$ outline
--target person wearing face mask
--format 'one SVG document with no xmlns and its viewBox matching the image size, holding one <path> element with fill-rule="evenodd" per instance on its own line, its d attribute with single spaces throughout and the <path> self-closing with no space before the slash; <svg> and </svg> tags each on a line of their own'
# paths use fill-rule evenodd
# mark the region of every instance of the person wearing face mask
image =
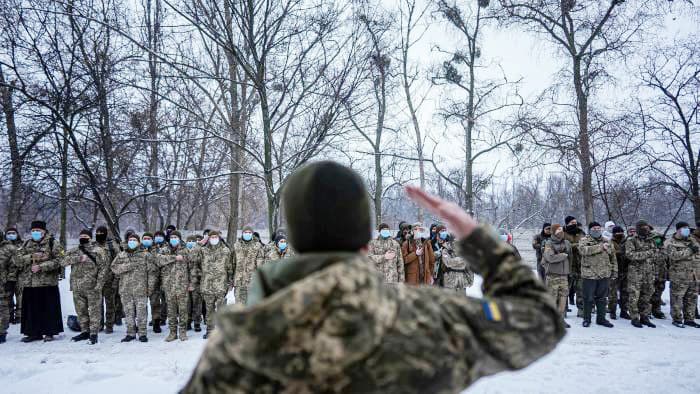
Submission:
<svg viewBox="0 0 700 394">
<path fill-rule="evenodd" d="M 168 320 L 169 334 L 166 338 L 165 342 L 171 342 L 178 338 L 182 341 L 187 340 L 188 303 L 188 293 L 193 289 L 196 276 L 196 269 L 189 259 L 190 255 L 186 247 L 182 245 L 182 237 L 180 231 L 174 230 L 169 235 L 168 247 L 155 259 L 160 269 L 162 281 L 162 287 L 165 292 L 168 308 Z"/>
<path fill-rule="evenodd" d="M 445 225 L 438 225 L 437 229 L 437 241 L 438 249 L 435 253 L 438 263 L 435 265 L 441 268 L 436 276 L 436 281 L 444 288 L 453 290 L 464 295 L 467 288 L 472 286 L 474 279 L 474 272 L 470 270 L 466 260 L 457 253 L 454 241 L 447 229 Z"/>
<path fill-rule="evenodd" d="M 402 255 L 404 263 L 405 281 L 407 284 L 418 285 L 426 284 L 430 286 L 433 282 L 433 275 L 435 267 L 435 257 L 434 252 L 428 233 L 421 223 L 416 223 L 411 227 L 412 231 L 402 246 Z"/>
<path fill-rule="evenodd" d="M 507 230 L 503 228 L 499 228 L 501 229 L 498 229 L 498 238 L 503 242 L 507 244 L 508 246 L 512 248 L 515 254 L 518 258 L 521 258 L 519 251 L 515 245 L 514 246 L 512 234 L 507 231 Z"/>
<path fill-rule="evenodd" d="M 118 283 L 110 269 L 106 269 L 104 283 L 102 290 L 102 302 L 100 303 L 101 311 L 101 327 L 104 327 L 104 334 L 112 334 L 117 318 L 117 310 L 124 310 L 117 305 L 121 303 L 118 293 Z M 98 226 L 95 231 L 95 238 L 94 247 L 99 248 L 106 257 L 108 266 L 114 259 L 119 251 L 119 247 L 115 246 L 115 242 L 107 236 L 109 232 L 106 226 Z M 122 317 L 118 316 L 119 324 L 121 324 Z"/>
<path fill-rule="evenodd" d="M 591 323 L 592 307 L 596 306 L 596 324 L 610 328 L 614 326 L 605 318 L 607 307 L 607 297 L 609 290 L 609 280 L 617 278 L 617 263 L 614 246 L 603 235 L 603 229 L 597 221 L 589 222 L 589 234 L 579 241 L 579 252 L 581 256 L 581 278 L 583 282 L 584 306 L 584 316 L 583 327 L 589 327 Z"/>
<path fill-rule="evenodd" d="M 266 258 L 265 263 L 281 260 L 287 259 L 295 256 L 296 253 L 294 251 L 289 245 L 286 234 L 281 232 L 274 237 L 273 242 L 269 246 L 266 252 Z"/>
<path fill-rule="evenodd" d="M 191 235 L 187 237 L 185 246 L 188 252 L 188 257 L 190 262 L 192 277 L 192 285 L 188 293 L 188 313 L 187 330 L 192 330 L 192 323 L 194 323 L 194 332 L 201 332 L 202 312 L 202 300 L 200 283 L 201 279 L 201 270 L 202 248 L 199 244 L 196 235 Z"/>
<path fill-rule="evenodd" d="M 370 241 L 367 255 L 373 266 L 377 271 L 381 273 L 384 279 L 384 282 L 390 284 L 401 283 L 405 281 L 404 266 L 401 250 L 401 246 L 391 236 L 388 224 L 383 223 L 378 226 L 378 237 Z"/>
<path fill-rule="evenodd" d="M 91 243 L 92 232 L 88 229 L 80 231 L 79 240 L 79 246 L 68 251 L 62 260 L 52 260 L 39 264 L 39 271 L 45 270 L 50 271 L 63 267 L 71 266 L 70 284 L 75 308 L 82 332 L 78 335 L 73 337 L 72 341 L 78 341 L 89 340 L 89 344 L 96 344 L 98 340 L 98 334 L 101 322 L 101 311 L 102 291 L 109 269 L 108 255 L 100 248 Z"/>
<path fill-rule="evenodd" d="M 698 296 L 698 283 L 700 279 L 700 246 L 691 235 L 689 224 L 681 221 L 676 224 L 676 231 L 672 237 L 665 242 L 665 248 L 670 260 L 671 302 L 671 313 L 674 326 L 681 328 L 688 327 L 700 328 L 700 325 L 695 322 Z"/>
<path fill-rule="evenodd" d="M 652 237 L 651 230 L 651 226 L 644 220 L 640 220 L 636 223 L 634 235 L 629 236 L 624 244 L 625 256 L 628 261 L 628 275 L 627 275 L 629 294 L 629 311 L 631 319 L 631 323 L 634 327 L 641 328 L 645 326 L 654 328 L 656 326 L 648 319 L 651 312 L 651 295 L 653 294 L 654 268 L 654 261 L 658 255 L 658 250 Z"/>
<path fill-rule="evenodd" d="M 652 238 L 657 248 L 657 253 L 654 260 L 654 279 L 653 286 L 654 290 L 651 297 L 651 301 L 652 316 L 657 319 L 665 319 L 665 315 L 661 310 L 661 306 L 666 304 L 662 300 L 662 294 L 666 287 L 666 281 L 668 277 L 668 270 L 669 260 L 664 248 L 665 236 L 662 234 L 657 232 L 652 229 Z"/>
<path fill-rule="evenodd" d="M 160 326 L 164 326 L 166 321 L 167 313 L 167 299 L 162 285 L 163 281 L 160 268 L 157 266 L 149 279 L 152 281 L 152 292 L 149 297 L 152 314 L 152 319 L 149 325 L 152 325 L 154 332 L 161 332 Z M 155 262 L 157 257 L 168 250 L 168 245 L 165 240 L 166 234 L 162 231 L 158 230 L 153 233 L 152 239 L 145 239 L 144 242 L 148 245 L 144 245 L 154 257 Z M 155 321 L 157 317 L 159 325 L 157 329 Z"/>
<path fill-rule="evenodd" d="M 611 232 L 612 236 L 611 242 L 615 250 L 616 259 L 618 264 L 618 274 L 616 280 L 611 280 L 608 298 L 608 312 L 611 319 L 617 320 L 617 307 L 619 304 L 620 310 L 620 318 L 626 319 L 630 319 L 628 310 L 629 296 L 627 286 L 627 280 L 628 262 L 624 254 L 625 233 L 623 228 L 619 226 L 614 226 Z"/>
<path fill-rule="evenodd" d="M 404 229 L 407 224 L 405 221 L 400 221 L 398 226 L 398 230 L 395 237 L 394 238 L 399 244 L 403 244 L 403 240 L 404 242 L 406 238 L 406 232 L 405 234 Z"/>
<path fill-rule="evenodd" d="M 0 333 L 7 329 L 8 324 L 17 324 L 21 316 L 21 284 L 18 280 L 17 271 L 12 263 L 12 259 L 18 249 L 22 244 L 22 240 L 16 228 L 10 227 L 5 230 L 4 238 L 0 243 L 0 294 L 0 320 L 2 320 L 3 310 L 7 310 L 7 318 L 5 322 L 0 324 Z M 4 339 L 1 333 L 0 336 L 0 342 Z M 3 307 L 3 301 L 5 306 Z"/>
<path fill-rule="evenodd" d="M 578 225 L 577 219 L 572 216 L 567 216 L 564 221 L 565 238 L 571 245 L 573 257 L 571 261 L 571 271 L 569 277 L 569 303 L 574 305 L 574 294 L 575 296 L 575 304 L 577 307 L 577 317 L 583 317 L 583 290 L 582 285 L 583 281 L 580 279 L 581 271 L 581 257 L 578 249 L 579 241 L 586 235 Z"/>
<path fill-rule="evenodd" d="M 124 251 L 120 252 L 111 264 L 111 269 L 119 281 L 119 289 L 126 316 L 127 334 L 120 342 L 130 342 L 136 339 L 137 328 L 140 342 L 148 342 L 147 334 L 148 312 L 148 271 L 154 257 L 140 245 L 140 236 L 131 232 L 126 240 L 126 247 Z"/>
<path fill-rule="evenodd" d="M 616 227 L 616 224 L 612 221 L 607 221 L 604 226 L 603 231 L 603 237 L 608 241 L 612 240 L 613 232 L 612 232 L 614 227 Z"/>
<path fill-rule="evenodd" d="M 45 221 L 34 221 L 31 225 L 31 239 L 27 240 L 17 251 L 13 259 L 13 264 L 25 275 L 22 299 L 21 333 L 26 336 L 21 340 L 26 343 L 43 339 L 45 342 L 52 341 L 54 336 L 63 331 L 63 327 L 58 282 L 61 270 L 60 265 L 56 264 L 57 268 L 41 270 L 40 264 L 54 262 L 59 264 L 64 254 L 59 242 L 55 242 L 53 236 L 47 231 Z"/>
<path fill-rule="evenodd" d="M 558 311 L 564 319 L 567 313 L 568 281 L 568 277 L 570 273 L 570 268 L 573 257 L 571 245 L 565 238 L 564 228 L 559 224 L 550 225 L 552 235 L 544 241 L 543 248 L 542 264 L 546 274 L 545 282 L 550 294 L 555 301 Z M 566 328 L 570 328 L 570 325 L 565 321 L 564 323 Z"/>
<path fill-rule="evenodd" d="M 255 238 L 252 226 L 245 226 L 242 230 L 242 235 L 233 246 L 234 252 L 234 265 L 235 269 L 234 280 L 235 294 L 235 303 L 245 305 L 247 300 L 247 291 L 253 274 L 258 267 L 263 265 L 265 261 L 265 255 L 262 244 Z"/>
<path fill-rule="evenodd" d="M 200 266 L 201 278 L 200 283 L 201 293 L 205 303 L 206 317 L 206 332 L 204 335 L 205 340 L 211 333 L 215 327 L 214 315 L 225 303 L 226 294 L 233 285 L 234 269 L 232 262 L 230 249 L 224 243 L 221 239 L 221 235 L 219 231 L 213 230 L 209 232 L 209 241 L 201 248 L 201 259 Z"/>
<path fill-rule="evenodd" d="M 532 246 L 536 253 L 537 271 L 539 276 L 542 281 L 546 281 L 546 276 L 544 268 L 542 264 L 543 252 L 544 243 L 551 237 L 551 223 L 544 223 L 541 232 L 534 236 L 532 242 Z"/>
</svg>

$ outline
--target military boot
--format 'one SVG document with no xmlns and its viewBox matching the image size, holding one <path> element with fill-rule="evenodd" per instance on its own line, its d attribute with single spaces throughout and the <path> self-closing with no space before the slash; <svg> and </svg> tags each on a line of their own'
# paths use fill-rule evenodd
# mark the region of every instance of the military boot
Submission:
<svg viewBox="0 0 700 394">
<path fill-rule="evenodd" d="M 606 304 L 604 300 L 596 302 L 596 307 L 597 311 L 596 318 L 596 324 L 599 325 L 610 328 L 615 327 L 609 321 L 605 319 Z"/>
<path fill-rule="evenodd" d="M 93 345 L 98 343 L 98 335 L 96 334 L 92 334 L 94 335 L 90 335 L 89 340 L 89 344 Z"/>
<path fill-rule="evenodd" d="M 620 314 L 620 318 L 622 319 L 631 320 L 631 316 L 629 314 L 627 310 L 621 310 Z"/>
<path fill-rule="evenodd" d="M 186 328 L 187 331 L 191 331 L 192 329 L 192 321 L 188 321 Z"/>
<path fill-rule="evenodd" d="M 181 329 L 179 333 L 180 340 L 182 341 L 186 341 L 188 339 L 186 329 Z"/>
<path fill-rule="evenodd" d="M 660 310 L 653 310 L 652 312 L 652 316 L 655 318 L 660 319 L 665 319 L 665 314 Z"/>
<path fill-rule="evenodd" d="M 127 335 L 120 341 L 123 342 L 130 342 L 136 339 L 136 337 L 131 335 Z"/>
<path fill-rule="evenodd" d="M 679 328 L 685 328 L 685 327 L 681 321 L 675 321 L 675 320 L 671 323 L 675 326 Z"/>
<path fill-rule="evenodd" d="M 0 334 L 0 343 L 5 343 L 6 341 L 6 334 Z"/>
<path fill-rule="evenodd" d="M 614 310 L 612 311 L 610 311 L 609 316 L 610 314 L 610 319 L 613 320 L 617 320 L 617 318 L 616 311 Z"/>
<path fill-rule="evenodd" d="M 148 342 L 147 336 L 146 335 L 142 335 L 139 337 L 139 341 L 142 342 Z"/>
<path fill-rule="evenodd" d="M 698 324 L 693 320 L 685 320 L 684 325 L 689 327 L 700 328 L 700 325 Z"/>
<path fill-rule="evenodd" d="M 201 324 L 199 323 L 194 323 L 194 331 L 197 332 L 201 332 L 202 328 L 201 330 Z"/>
<path fill-rule="evenodd" d="M 643 316 L 641 319 L 641 324 L 651 328 L 656 328 L 656 325 L 652 323 L 651 322 L 648 316 Z"/>
<path fill-rule="evenodd" d="M 591 303 L 587 302 L 584 301 L 583 314 L 583 316 L 584 322 L 588 322 L 587 326 L 585 324 L 585 327 L 589 326 L 591 322 L 591 318 L 593 306 Z"/>
<path fill-rule="evenodd" d="M 90 338 L 90 334 L 87 332 L 83 332 L 71 338 L 71 340 L 75 342 L 80 341 L 86 340 Z"/>
<path fill-rule="evenodd" d="M 631 322 L 632 325 L 637 328 L 643 328 L 643 326 L 639 320 L 637 319 L 633 319 Z"/>
<path fill-rule="evenodd" d="M 160 323 L 160 319 L 155 319 L 153 322 L 153 332 L 156 333 L 161 333 L 162 331 Z"/>
<path fill-rule="evenodd" d="M 171 342 L 177 339 L 177 333 L 175 329 L 171 329 L 169 334 L 166 338 L 165 341 L 167 342 Z"/>
</svg>

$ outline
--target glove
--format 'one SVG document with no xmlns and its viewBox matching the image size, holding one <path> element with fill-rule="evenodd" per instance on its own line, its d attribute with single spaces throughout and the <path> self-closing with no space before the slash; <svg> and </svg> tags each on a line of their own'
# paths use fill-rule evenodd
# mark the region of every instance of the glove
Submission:
<svg viewBox="0 0 700 394">
<path fill-rule="evenodd" d="M 16 282 L 12 281 L 9 281 L 5 283 L 4 287 L 4 291 L 10 293 L 12 293 L 13 292 L 15 288 Z"/>
</svg>

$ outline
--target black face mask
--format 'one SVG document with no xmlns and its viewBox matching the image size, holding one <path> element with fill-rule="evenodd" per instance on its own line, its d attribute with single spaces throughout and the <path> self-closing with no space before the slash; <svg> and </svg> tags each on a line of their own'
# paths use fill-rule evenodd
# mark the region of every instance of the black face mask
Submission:
<svg viewBox="0 0 700 394">
<path fill-rule="evenodd" d="M 576 233 L 578 229 L 577 225 L 573 224 L 571 224 L 566 226 L 566 232 L 570 234 L 574 234 Z"/>
<path fill-rule="evenodd" d="M 107 234 L 97 233 L 95 234 L 96 240 L 97 242 L 102 243 L 106 242 L 107 238 Z"/>
<path fill-rule="evenodd" d="M 84 238 L 80 238 L 79 241 L 81 245 L 85 245 L 89 243 L 90 241 L 90 239 Z"/>
<path fill-rule="evenodd" d="M 624 234 L 618 233 L 616 234 L 614 234 L 613 237 L 615 240 L 620 241 L 624 239 Z"/>
</svg>

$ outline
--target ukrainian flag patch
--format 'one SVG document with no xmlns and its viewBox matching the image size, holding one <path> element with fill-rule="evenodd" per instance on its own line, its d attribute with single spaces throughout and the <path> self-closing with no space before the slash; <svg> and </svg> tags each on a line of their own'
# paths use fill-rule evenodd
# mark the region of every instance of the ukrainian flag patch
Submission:
<svg viewBox="0 0 700 394">
<path fill-rule="evenodd" d="M 502 320 L 502 316 L 499 308 L 496 302 L 490 301 L 482 301 L 482 305 L 486 319 L 492 321 L 498 322 Z"/>
</svg>

